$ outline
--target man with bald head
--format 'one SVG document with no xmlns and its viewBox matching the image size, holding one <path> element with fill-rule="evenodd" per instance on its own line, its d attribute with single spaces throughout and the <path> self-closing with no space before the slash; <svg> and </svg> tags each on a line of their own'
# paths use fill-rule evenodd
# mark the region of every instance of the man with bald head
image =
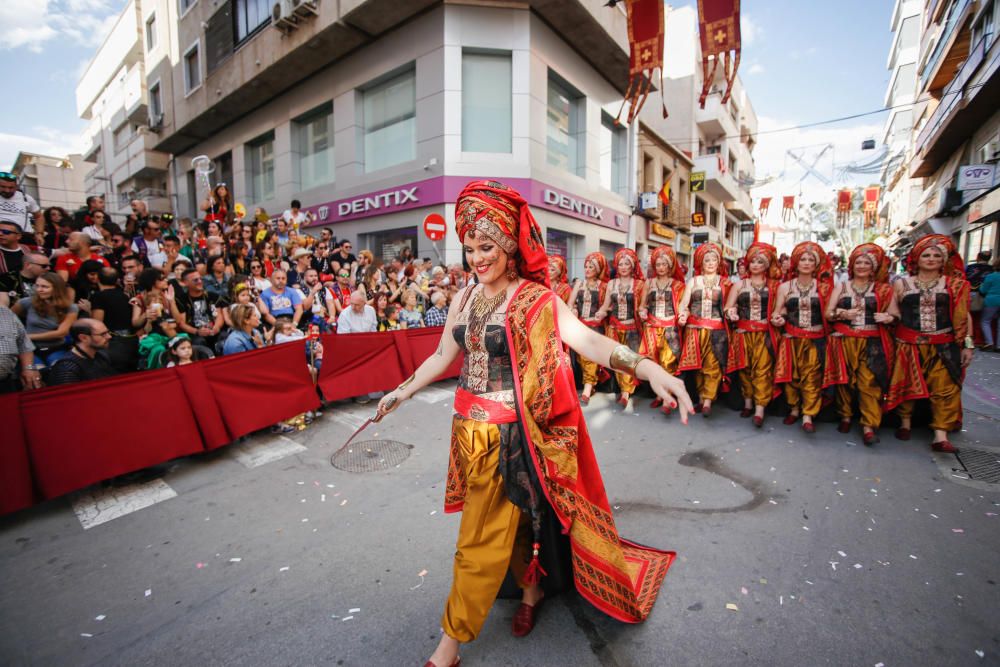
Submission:
<svg viewBox="0 0 1000 667">
<path fill-rule="evenodd" d="M 0 305 L 8 305 L 22 298 L 33 296 L 36 279 L 45 272 L 52 270 L 49 258 L 45 255 L 33 252 L 28 252 L 23 255 L 20 271 L 0 276 Z"/>
<path fill-rule="evenodd" d="M 352 293 L 350 297 L 350 307 L 343 309 L 337 320 L 337 334 L 372 332 L 377 331 L 377 317 L 374 308 L 366 303 L 366 295 L 361 289 Z M 375 398 L 381 398 L 382 392 L 355 397 L 354 401 L 360 404 L 364 404 Z"/>
<path fill-rule="evenodd" d="M 67 242 L 68 252 L 59 256 L 55 265 L 55 270 L 65 281 L 69 282 L 75 279 L 77 273 L 85 261 L 94 260 L 99 262 L 106 267 L 110 266 L 107 260 L 102 257 L 91 252 L 91 239 L 87 234 L 78 231 L 70 234 Z"/>
<path fill-rule="evenodd" d="M 57 385 L 104 378 L 114 376 L 117 372 L 111 364 L 106 351 L 112 334 L 104 323 L 96 319 L 85 318 L 77 320 L 70 328 L 69 334 L 73 344 L 70 354 L 62 358 L 54 364 L 47 379 L 47 385 Z"/>
</svg>

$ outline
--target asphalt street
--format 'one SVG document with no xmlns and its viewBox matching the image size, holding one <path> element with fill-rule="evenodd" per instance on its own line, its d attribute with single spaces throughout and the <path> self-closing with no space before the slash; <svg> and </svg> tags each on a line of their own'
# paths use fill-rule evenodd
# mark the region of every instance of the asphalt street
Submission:
<svg viewBox="0 0 1000 667">
<path fill-rule="evenodd" d="M 827 422 L 812 437 L 772 416 L 760 431 L 727 408 L 706 419 L 696 415 L 687 427 L 648 408 L 646 399 L 624 414 L 608 396 L 598 396 L 584 409 L 622 536 L 679 553 L 648 622 L 634 627 L 610 620 L 571 593 L 548 600 L 533 635 L 515 640 L 508 630 L 516 602 L 498 601 L 479 640 L 462 648 L 463 665 L 515 666 L 806 665 L 1000 665 L 1000 485 L 971 480 L 958 458 L 929 451 L 929 432 L 916 430 L 912 442 L 898 442 L 885 427 L 880 445 L 865 449 L 857 432 L 842 436 Z M 151 479 L 116 487 L 97 487 L 0 519 L 0 661 L 6 665 L 421 665 L 437 643 L 459 517 L 442 512 L 452 382 L 432 387 L 361 437 L 404 442 L 406 459 L 376 472 L 354 473 L 331 467 L 330 456 L 374 407 L 337 402 L 312 426 L 287 438 L 263 433 L 217 452 L 172 462 Z M 954 443 L 1000 456 L 1000 355 L 978 354 L 965 387 L 966 424 Z"/>
</svg>

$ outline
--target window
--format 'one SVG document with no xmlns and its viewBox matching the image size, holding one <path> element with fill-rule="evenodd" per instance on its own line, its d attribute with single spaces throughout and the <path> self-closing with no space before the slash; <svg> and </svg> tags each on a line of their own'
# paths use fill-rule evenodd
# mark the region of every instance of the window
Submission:
<svg viewBox="0 0 1000 667">
<path fill-rule="evenodd" d="M 409 70 L 369 87 L 363 91 L 364 149 L 365 171 L 371 172 L 416 159 L 415 71 L 411 66 Z"/>
<path fill-rule="evenodd" d="M 201 73 L 199 45 L 196 41 L 185 53 L 183 58 L 184 64 L 185 92 L 190 93 L 196 89 L 201 85 Z"/>
<path fill-rule="evenodd" d="M 258 203 L 275 198 L 274 134 L 272 131 L 247 144 L 247 160 L 249 175 L 249 189 L 252 202 Z"/>
<path fill-rule="evenodd" d="M 737 178 L 738 174 L 736 156 L 731 152 L 728 159 L 728 167 L 730 175 L 734 178 Z"/>
<path fill-rule="evenodd" d="M 150 116 L 154 121 L 163 115 L 163 111 L 161 85 L 159 81 L 150 86 L 148 93 L 149 101 Z"/>
<path fill-rule="evenodd" d="M 235 0 L 233 9 L 235 14 L 235 35 L 237 44 L 246 39 L 271 22 L 271 11 L 273 2 L 269 0 Z"/>
<path fill-rule="evenodd" d="M 147 51 L 152 51 L 155 47 L 157 43 L 156 22 L 156 17 L 154 12 L 147 20 L 145 26 L 146 48 Z"/>
<path fill-rule="evenodd" d="M 709 223 L 712 228 L 716 228 L 721 232 L 720 220 L 718 210 L 712 207 L 709 212 Z"/>
<path fill-rule="evenodd" d="M 196 4 L 197 0 L 178 0 L 179 4 L 179 9 L 182 16 L 187 11 Z"/>
<path fill-rule="evenodd" d="M 550 70 L 548 80 L 547 109 L 547 142 L 548 164 L 560 168 L 580 176 L 584 176 L 585 134 L 585 97 Z"/>
<path fill-rule="evenodd" d="M 333 117 L 332 103 L 328 103 L 293 121 L 293 137 L 298 155 L 299 175 L 299 188 L 304 190 L 335 181 Z"/>
<path fill-rule="evenodd" d="M 493 54 L 468 52 L 463 52 L 462 63 L 462 151 L 474 152 L 510 153 L 512 149 L 512 67 L 510 54 Z"/>
<path fill-rule="evenodd" d="M 113 138 L 114 152 L 117 154 L 126 148 L 133 136 L 133 127 L 131 123 L 125 123 L 113 132 Z"/>
<path fill-rule="evenodd" d="M 616 126 L 613 118 L 608 113 L 602 113 L 602 120 L 600 134 L 600 157 L 599 162 L 601 182 L 602 187 L 623 196 L 625 195 L 627 186 L 627 131 L 624 127 Z"/>
</svg>

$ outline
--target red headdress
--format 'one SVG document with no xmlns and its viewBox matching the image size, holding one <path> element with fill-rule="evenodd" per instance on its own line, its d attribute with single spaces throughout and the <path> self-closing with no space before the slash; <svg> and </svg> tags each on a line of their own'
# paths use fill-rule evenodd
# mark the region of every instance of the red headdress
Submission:
<svg viewBox="0 0 1000 667">
<path fill-rule="evenodd" d="M 849 277 L 853 279 L 854 275 L 854 264 L 857 259 L 861 257 L 866 257 L 873 263 L 873 280 L 876 282 L 887 282 L 889 275 L 890 260 L 884 249 L 877 245 L 872 243 L 866 243 L 858 246 L 851 252 L 848 262 L 847 268 Z"/>
<path fill-rule="evenodd" d="M 620 260 L 624 257 L 628 257 L 633 265 L 633 272 L 631 277 L 638 281 L 642 281 L 643 278 L 637 255 L 635 251 L 627 248 L 622 248 L 615 253 L 613 261 L 614 268 L 617 270 Z M 622 278 L 623 276 L 618 275 L 617 278 Z"/>
<path fill-rule="evenodd" d="M 678 261 L 674 249 L 667 246 L 659 246 L 652 250 L 649 261 L 648 275 L 651 280 L 657 276 L 655 264 L 660 257 L 666 257 L 670 262 L 671 266 L 670 277 L 683 283 L 685 279 L 684 270 Z"/>
<path fill-rule="evenodd" d="M 558 270 L 558 274 L 556 280 L 559 283 L 568 283 L 568 269 L 564 258 L 558 255 L 548 255 L 548 262 L 557 264 Z"/>
<path fill-rule="evenodd" d="M 907 257 L 906 264 L 908 272 L 912 275 L 916 275 L 918 270 L 918 261 L 921 254 L 930 247 L 936 247 L 941 251 L 945 258 L 943 270 L 944 275 L 950 277 L 956 276 L 964 278 L 965 274 L 964 264 L 952 239 L 947 236 L 938 234 L 932 234 L 923 237 L 916 242 Z"/>
<path fill-rule="evenodd" d="M 792 252 L 789 274 L 786 279 L 791 279 L 798 275 L 798 264 L 803 255 L 808 254 L 813 255 L 816 261 L 816 269 L 813 275 L 820 283 L 828 288 L 832 288 L 834 279 L 832 262 L 826 252 L 816 242 L 807 241 L 797 244 Z"/>
<path fill-rule="evenodd" d="M 769 244 L 762 242 L 755 242 L 748 247 L 744 258 L 747 272 L 749 273 L 752 260 L 759 256 L 764 258 L 768 263 L 768 268 L 765 274 L 767 278 L 774 279 L 781 279 L 781 270 L 776 248 Z"/>
<path fill-rule="evenodd" d="M 727 275 L 726 266 L 723 260 L 723 253 L 721 247 L 714 243 L 709 242 L 701 245 L 695 250 L 694 259 L 694 275 L 697 276 L 702 274 L 705 256 L 710 253 L 715 253 L 718 258 L 718 274 L 724 277 Z"/>
<path fill-rule="evenodd" d="M 498 181 L 471 181 L 461 192 L 456 204 L 456 230 L 460 241 L 464 242 L 466 234 L 472 229 L 489 237 L 514 259 L 520 276 L 549 287 L 548 262 L 539 226 L 531 213 L 526 200 L 515 190 Z"/>
<path fill-rule="evenodd" d="M 585 264 L 592 261 L 598 266 L 598 272 L 597 279 L 601 282 L 607 281 L 609 276 L 609 269 L 607 260 L 603 254 L 599 252 L 592 252 L 585 259 Z"/>
</svg>

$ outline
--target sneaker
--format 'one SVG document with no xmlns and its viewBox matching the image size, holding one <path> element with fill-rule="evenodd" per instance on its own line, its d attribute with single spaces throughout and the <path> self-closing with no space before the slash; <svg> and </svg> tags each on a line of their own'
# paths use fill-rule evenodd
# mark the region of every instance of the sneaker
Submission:
<svg viewBox="0 0 1000 667">
<path fill-rule="evenodd" d="M 360 396 L 353 399 L 356 404 L 364 405 L 368 404 L 371 400 L 367 395 L 363 396 Z"/>
<path fill-rule="evenodd" d="M 271 433 L 278 434 L 287 434 L 292 433 L 296 431 L 295 427 L 284 423 L 280 423 L 275 425 L 271 429 Z"/>
</svg>

